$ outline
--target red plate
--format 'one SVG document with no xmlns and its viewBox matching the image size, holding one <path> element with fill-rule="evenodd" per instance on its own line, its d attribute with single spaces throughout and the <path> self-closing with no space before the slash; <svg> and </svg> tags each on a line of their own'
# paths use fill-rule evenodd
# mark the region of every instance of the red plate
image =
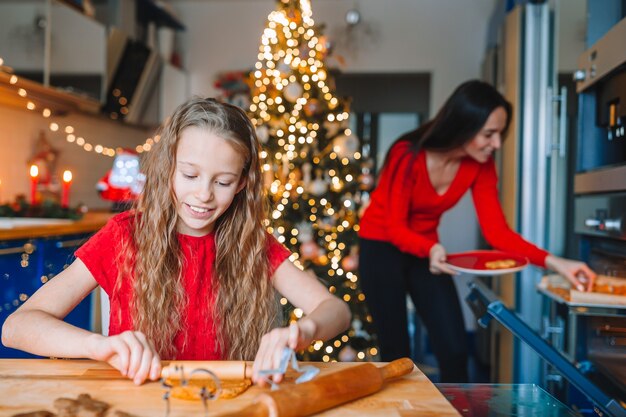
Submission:
<svg viewBox="0 0 626 417">
<path fill-rule="evenodd" d="M 529 263 L 528 259 L 522 256 L 500 251 L 492 250 L 479 250 L 475 251 L 470 251 L 452 254 L 447 254 L 447 264 L 454 270 L 475 275 L 499 275 L 511 273 L 519 271 L 525 268 Z M 509 261 L 509 265 L 490 265 L 488 268 L 488 263 L 498 262 L 496 261 Z"/>
</svg>

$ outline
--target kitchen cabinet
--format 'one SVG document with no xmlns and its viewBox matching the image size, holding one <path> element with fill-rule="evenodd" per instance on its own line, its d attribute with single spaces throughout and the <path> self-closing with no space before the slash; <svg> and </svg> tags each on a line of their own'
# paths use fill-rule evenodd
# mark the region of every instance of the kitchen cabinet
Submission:
<svg viewBox="0 0 626 417">
<path fill-rule="evenodd" d="M 100 114 L 135 125 L 153 127 L 161 123 L 170 111 L 189 97 L 188 76 L 185 71 L 171 65 L 174 30 L 184 30 L 183 25 L 163 7 L 150 0 L 121 1 L 111 0 L 95 2 L 95 17 L 86 16 L 79 8 L 58 0 L 34 0 L 27 2 L 19 0 L 2 0 L 0 4 L 0 104 L 7 104 L 25 109 L 27 105 L 38 109 L 48 108 L 54 113 L 82 112 Z M 129 50 L 128 45 L 135 45 L 151 57 L 148 65 L 136 61 L 136 53 Z M 156 36 L 157 30 L 171 36 Z M 138 78 L 129 83 L 128 76 Z M 126 88 L 125 96 L 117 97 Z M 120 86 L 120 79 L 128 81 Z M 111 110 L 112 105 L 120 108 Z"/>
<path fill-rule="evenodd" d="M 74 260 L 74 253 L 92 234 L 103 226 L 113 214 L 110 213 L 89 212 L 82 219 L 68 224 L 58 224 L 18 227 L 0 230 L 0 324 L 38 289 L 52 279 Z M 64 320 L 82 329 L 99 330 L 99 298 L 95 292 L 83 300 Z M 11 358 L 26 358 L 35 356 L 0 346 L 0 357 Z"/>
<path fill-rule="evenodd" d="M 76 9 L 56 0 L 38 0 L 26 2 L 18 0 L 5 0 L 0 3 L 0 48 L 4 62 L 16 75 L 62 92 L 98 102 L 102 101 L 105 83 L 107 35 L 105 25 L 85 15 Z"/>
<path fill-rule="evenodd" d="M 31 296 L 38 289 L 52 279 L 73 261 L 75 250 L 87 240 L 90 234 L 76 234 L 72 235 L 44 237 L 32 239 L 9 240 L 0 242 L 0 321 L 2 322 Z M 92 329 L 92 295 L 82 301 L 64 320 L 80 328 Z M 0 350 L 0 357 L 11 358 L 26 358 L 35 356 L 2 346 Z"/>
</svg>

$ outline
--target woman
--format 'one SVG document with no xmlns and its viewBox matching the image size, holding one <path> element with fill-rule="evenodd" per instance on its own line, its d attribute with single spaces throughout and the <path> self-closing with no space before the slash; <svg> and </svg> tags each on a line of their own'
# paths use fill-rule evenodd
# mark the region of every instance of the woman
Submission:
<svg viewBox="0 0 626 417">
<path fill-rule="evenodd" d="M 510 103 L 489 84 L 479 81 L 468 81 L 458 87 L 433 119 L 419 128 L 400 137 L 392 146 L 386 158 L 377 187 L 361 221 L 360 240 L 360 262 L 361 284 L 377 328 L 382 359 L 386 361 L 409 355 L 405 297 L 408 291 L 428 332 L 431 345 L 439 364 L 441 382 L 467 382 L 467 344 L 460 305 L 451 275 L 457 274 L 446 265 L 446 249 L 439 242 L 437 230 L 441 216 L 458 202 L 467 190 L 471 190 L 481 229 L 487 241 L 496 249 L 525 256 L 536 266 L 548 268 L 566 277 L 578 289 L 591 288 L 595 275 L 584 263 L 554 256 L 526 241 L 507 226 L 498 198 L 497 175 L 492 155 L 500 146 L 511 119 L 512 109 Z"/>
</svg>

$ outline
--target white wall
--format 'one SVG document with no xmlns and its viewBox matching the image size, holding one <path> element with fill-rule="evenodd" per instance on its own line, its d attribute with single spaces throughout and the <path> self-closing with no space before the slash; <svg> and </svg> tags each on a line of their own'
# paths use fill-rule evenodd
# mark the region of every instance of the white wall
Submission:
<svg viewBox="0 0 626 417">
<path fill-rule="evenodd" d="M 70 195 L 70 206 L 81 202 L 88 205 L 89 209 L 110 208 L 111 202 L 100 199 L 95 189 L 95 184 L 112 166 L 113 158 L 85 151 L 74 143 L 68 143 L 60 132 L 51 132 L 48 127 L 52 119 L 45 119 L 38 113 L 0 105 L 0 203 L 13 200 L 16 194 L 24 194 L 29 198 L 30 182 L 28 161 L 32 156 L 40 131 L 46 131 L 50 144 L 59 151 L 56 168 L 61 175 L 64 169 L 72 170 L 73 178 Z M 53 119 L 60 124 L 73 125 L 76 135 L 85 137 L 86 141 L 94 145 L 99 144 L 109 147 L 126 147 L 133 148 L 146 140 L 150 132 L 135 128 L 126 127 L 119 123 L 83 115 L 74 115 Z"/>
<path fill-rule="evenodd" d="M 317 25 L 326 24 L 325 33 L 335 45 L 334 54 L 345 58 L 345 65 L 339 68 L 345 72 L 414 72 L 431 71 L 433 78 L 431 108 L 439 107 L 455 86 L 468 79 L 478 77 L 486 41 L 487 22 L 496 0 L 312 0 L 313 17 Z M 255 62 L 261 35 L 269 13 L 276 7 L 275 0 L 176 0 L 172 5 L 188 29 L 181 35 L 186 68 L 190 71 L 192 94 L 215 95 L 213 87 L 214 75 L 222 71 L 252 68 Z M 350 51 L 343 46 L 346 35 L 345 12 L 358 5 L 363 23 L 378 35 L 368 36 L 361 33 L 356 36 L 360 41 L 350 44 Z M 337 59 L 329 59 L 328 66 L 337 66 Z"/>
</svg>

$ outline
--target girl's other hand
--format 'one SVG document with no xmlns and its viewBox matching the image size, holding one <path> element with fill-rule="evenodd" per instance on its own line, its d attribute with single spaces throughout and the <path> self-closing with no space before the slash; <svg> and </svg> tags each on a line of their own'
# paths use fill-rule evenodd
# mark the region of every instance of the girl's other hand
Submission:
<svg viewBox="0 0 626 417">
<path fill-rule="evenodd" d="M 97 360 L 104 361 L 120 371 L 122 375 L 132 379 L 135 384 L 140 385 L 147 379 L 156 380 L 160 379 L 161 369 L 161 363 L 160 358 L 150 341 L 146 338 L 144 334 L 138 331 L 126 331 L 118 335 L 106 337 L 95 333 L 91 343 L 91 358 Z"/>
<path fill-rule="evenodd" d="M 562 258 L 550 254 L 546 259 L 546 267 L 563 276 L 570 281 L 574 288 L 578 289 L 580 291 L 591 291 L 596 278 L 596 275 L 584 262 Z"/>
<path fill-rule="evenodd" d="M 311 320 L 305 318 L 297 322 L 292 322 L 288 327 L 276 328 L 263 336 L 253 366 L 253 374 L 252 381 L 260 386 L 264 386 L 266 382 L 259 374 L 260 370 L 278 369 L 284 348 L 289 347 L 295 351 L 303 349 L 307 347 L 312 343 L 315 332 L 315 323 Z M 281 382 L 283 378 L 283 374 L 274 374 L 271 379 L 277 383 Z"/>
<path fill-rule="evenodd" d="M 446 263 L 447 258 L 447 254 L 445 248 L 440 243 L 436 243 L 430 250 L 429 258 L 430 260 L 430 265 L 429 269 L 432 274 L 438 275 L 443 273 L 448 274 L 453 276 L 459 274 L 449 267 Z"/>
</svg>

